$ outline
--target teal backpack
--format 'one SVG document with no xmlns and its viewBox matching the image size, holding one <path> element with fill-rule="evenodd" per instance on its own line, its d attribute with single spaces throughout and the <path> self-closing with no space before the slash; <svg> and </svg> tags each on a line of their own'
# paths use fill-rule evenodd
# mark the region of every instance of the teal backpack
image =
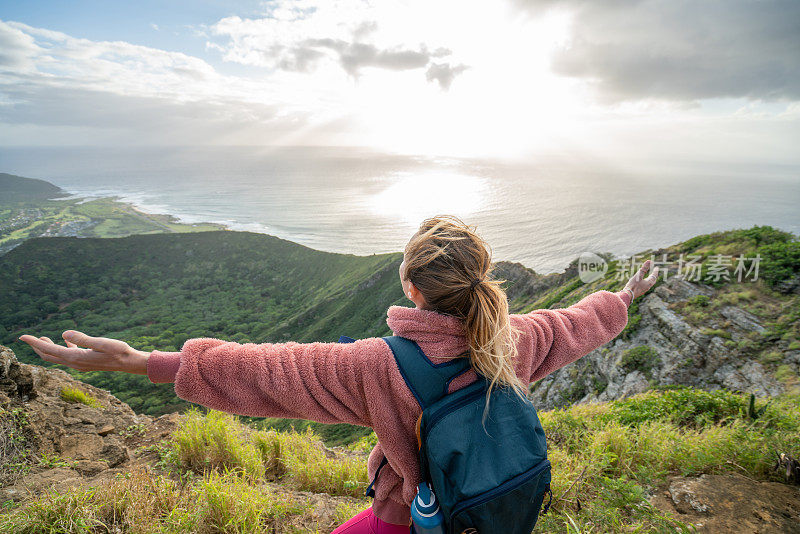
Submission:
<svg viewBox="0 0 800 534">
<path fill-rule="evenodd" d="M 489 410 L 483 419 L 489 381 L 480 375 L 475 382 L 448 394 L 449 385 L 453 379 L 472 369 L 467 357 L 455 358 L 437 365 L 427 358 L 416 342 L 399 336 L 388 336 L 383 338 L 391 348 L 402 376 L 422 408 L 422 414 L 418 422 L 419 460 L 423 479 L 430 483 L 444 514 L 444 533 L 449 534 L 474 533 L 481 534 L 530 534 L 541 512 L 546 513 L 552 499 L 550 490 L 551 470 L 547 455 L 545 435 L 535 409 L 529 400 L 521 398 L 508 387 L 494 387 L 489 397 Z M 374 496 L 373 486 L 380 470 L 387 462 L 385 456 L 366 492 L 368 496 Z M 542 510 L 544 497 L 549 493 L 550 500 Z M 345 336 L 340 341 L 350 341 Z"/>
</svg>

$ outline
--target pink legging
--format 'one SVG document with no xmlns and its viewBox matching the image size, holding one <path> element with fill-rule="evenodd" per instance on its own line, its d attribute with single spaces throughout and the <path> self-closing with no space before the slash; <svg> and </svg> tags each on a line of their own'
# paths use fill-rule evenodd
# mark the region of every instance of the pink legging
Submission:
<svg viewBox="0 0 800 534">
<path fill-rule="evenodd" d="M 387 523 L 376 517 L 372 512 L 371 507 L 353 517 L 345 523 L 334 530 L 331 534 L 409 534 L 410 530 L 410 526 L 406 526 Z"/>
</svg>

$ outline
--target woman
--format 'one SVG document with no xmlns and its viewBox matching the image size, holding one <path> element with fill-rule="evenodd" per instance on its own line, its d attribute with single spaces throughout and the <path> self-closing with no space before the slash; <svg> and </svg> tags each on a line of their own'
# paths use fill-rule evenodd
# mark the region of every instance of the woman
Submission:
<svg viewBox="0 0 800 534">
<path fill-rule="evenodd" d="M 407 533 L 410 522 L 410 505 L 420 481 L 415 424 L 422 410 L 401 375 L 389 346 L 380 338 L 368 338 L 349 343 L 283 343 L 239 344 L 211 338 L 187 339 L 180 352 L 141 352 L 118 340 L 90 337 L 76 330 L 62 333 L 67 347 L 54 344 L 50 339 L 25 335 L 21 337 L 43 359 L 85 371 L 119 371 L 146 375 L 155 383 L 173 382 L 178 397 L 211 408 L 241 415 L 307 419 L 325 423 L 347 423 L 372 427 L 379 439 L 368 460 L 368 474 L 371 481 L 384 455 L 389 462 L 375 482 L 373 505 L 337 529 L 334 534 L 383 533 Z M 498 281 L 490 279 L 491 256 L 487 244 L 468 226 L 452 215 L 426 219 L 406 246 L 399 272 L 404 293 L 417 307 L 390 306 L 386 320 L 393 333 L 416 341 L 427 356 L 437 364 L 469 351 L 472 369 L 452 382 L 450 392 L 476 380 L 476 371 L 491 380 L 493 386 L 509 386 L 524 394 L 529 384 L 574 361 L 616 337 L 627 324 L 627 308 L 633 299 L 648 291 L 656 281 L 657 268 L 646 278 L 649 260 L 620 292 L 597 291 L 568 308 L 509 315 L 506 295 Z"/>
</svg>

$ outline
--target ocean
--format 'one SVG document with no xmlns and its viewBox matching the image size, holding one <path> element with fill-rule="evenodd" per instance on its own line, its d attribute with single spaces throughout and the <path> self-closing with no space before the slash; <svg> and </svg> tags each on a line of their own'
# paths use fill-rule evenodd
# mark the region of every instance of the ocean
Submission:
<svg viewBox="0 0 800 534">
<path fill-rule="evenodd" d="M 266 233 L 320 250 L 363 255 L 401 250 L 424 217 L 451 212 L 476 228 L 492 247 L 493 259 L 519 262 L 541 273 L 559 272 L 584 251 L 608 252 L 621 256 L 676 243 L 698 234 L 764 224 L 800 234 L 800 170 L 797 166 L 678 163 L 635 167 L 569 156 L 532 158 L 523 162 L 462 158 L 396 155 L 343 147 L 195 147 L 67 148 L 0 148 L 0 171 L 49 181 L 78 196 L 117 196 L 147 212 L 172 214 L 183 222 L 221 222 L 232 229 Z"/>
</svg>

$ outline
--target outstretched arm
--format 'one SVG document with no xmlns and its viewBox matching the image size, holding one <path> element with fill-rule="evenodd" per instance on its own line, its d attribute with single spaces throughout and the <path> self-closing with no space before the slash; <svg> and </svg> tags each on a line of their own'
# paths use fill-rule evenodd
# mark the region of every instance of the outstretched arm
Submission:
<svg viewBox="0 0 800 534">
<path fill-rule="evenodd" d="M 389 372 L 372 357 L 384 348 L 385 342 L 379 338 L 369 338 L 350 343 L 285 343 L 241 344 L 210 338 L 188 339 L 180 352 L 159 352 L 145 353 L 131 348 L 124 342 L 106 338 L 93 338 L 79 332 L 66 331 L 67 347 L 54 344 L 49 339 L 23 335 L 20 339 L 30 344 L 43 359 L 82 370 L 102 370 L 146 374 L 155 382 L 175 382 L 175 393 L 183 399 L 215 409 L 243 415 L 309 419 L 325 423 L 349 423 L 372 427 L 373 415 L 367 393 L 372 384 L 383 381 L 381 374 Z"/>
<path fill-rule="evenodd" d="M 134 349 L 124 342 L 116 339 L 91 337 L 78 331 L 69 330 L 61 334 L 67 346 L 56 345 L 49 337 L 37 337 L 30 335 L 22 335 L 19 340 L 29 344 L 37 355 L 46 361 L 64 365 L 82 371 L 116 371 L 143 375 L 147 375 L 147 361 L 150 354 L 145 352 Z"/>
<path fill-rule="evenodd" d="M 615 293 L 603 290 L 588 295 L 569 308 L 535 310 L 527 314 L 512 315 L 513 324 L 524 332 L 524 337 L 519 346 L 518 375 L 534 382 L 580 358 L 618 336 L 627 324 L 628 316 L 627 309 L 633 298 L 642 295 L 654 285 L 657 279 L 657 266 L 647 278 L 643 277 L 651 265 L 649 259 L 630 280 L 622 291 Z"/>
</svg>

